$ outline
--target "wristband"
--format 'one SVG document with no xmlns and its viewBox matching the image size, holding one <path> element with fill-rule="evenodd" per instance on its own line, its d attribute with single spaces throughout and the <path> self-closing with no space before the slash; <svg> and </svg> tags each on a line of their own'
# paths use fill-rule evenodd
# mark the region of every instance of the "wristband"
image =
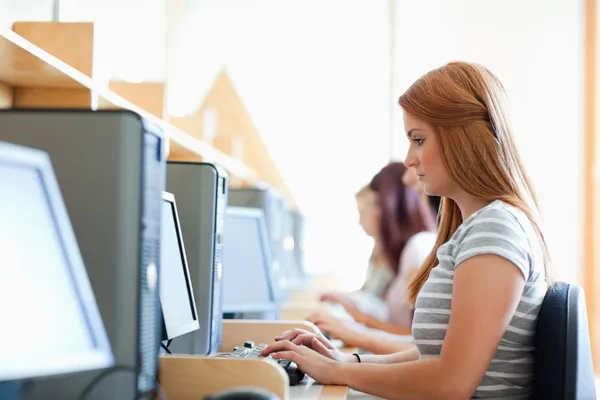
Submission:
<svg viewBox="0 0 600 400">
<path fill-rule="evenodd" d="M 356 357 L 358 361 L 358 363 L 361 363 L 361 359 L 359 355 L 360 354 L 354 353 L 352 355 L 356 356 Z"/>
</svg>

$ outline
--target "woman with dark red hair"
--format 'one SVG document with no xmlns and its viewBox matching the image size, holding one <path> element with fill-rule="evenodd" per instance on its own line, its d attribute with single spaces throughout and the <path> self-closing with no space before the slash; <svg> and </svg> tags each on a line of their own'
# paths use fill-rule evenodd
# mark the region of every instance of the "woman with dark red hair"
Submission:
<svg viewBox="0 0 600 400">
<path fill-rule="evenodd" d="M 394 277 L 387 289 L 384 296 L 387 309 L 384 317 L 377 317 L 370 313 L 365 313 L 347 301 L 342 303 L 347 312 L 353 317 L 354 321 L 337 317 L 329 313 L 317 313 L 308 319 L 313 322 L 323 331 L 336 338 L 343 340 L 347 346 L 358 347 L 377 353 L 390 351 L 390 346 L 386 344 L 382 347 L 382 341 L 393 340 L 394 349 L 406 347 L 406 341 L 398 345 L 398 338 L 380 334 L 379 331 L 402 335 L 410 335 L 410 328 L 413 314 L 409 303 L 406 289 L 409 281 L 422 264 L 434 245 L 436 238 L 435 214 L 428 204 L 423 201 L 422 195 L 403 183 L 403 179 L 406 169 L 403 163 L 393 162 L 383 168 L 371 181 L 369 188 L 375 195 L 376 200 L 374 205 L 377 211 L 371 213 L 373 219 L 370 223 L 378 234 L 374 234 L 375 246 L 373 257 L 382 260 Z"/>
</svg>

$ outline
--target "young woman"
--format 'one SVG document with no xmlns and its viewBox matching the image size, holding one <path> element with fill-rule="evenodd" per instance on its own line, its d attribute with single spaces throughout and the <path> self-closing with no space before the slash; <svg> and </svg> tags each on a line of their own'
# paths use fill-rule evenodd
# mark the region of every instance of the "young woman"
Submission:
<svg viewBox="0 0 600 400">
<path fill-rule="evenodd" d="M 455 62 L 429 72 L 414 83 L 398 100 L 404 114 L 404 128 L 410 143 L 405 165 L 415 169 L 428 194 L 443 196 L 441 216 L 436 246 L 409 286 L 409 297 L 415 308 L 412 330 L 417 345 L 415 349 L 382 356 L 347 356 L 334 349 L 322 338 L 302 332 L 285 332 L 277 342 L 268 346 L 263 353 L 292 360 L 306 373 L 321 383 L 348 385 L 360 391 L 390 399 L 452 399 L 479 398 L 526 399 L 531 395 L 533 382 L 534 334 L 538 313 L 550 281 L 546 268 L 549 264 L 545 242 L 537 218 L 535 196 L 518 155 L 503 100 L 504 90 L 498 79 L 486 69 L 476 64 Z"/>
<path fill-rule="evenodd" d="M 393 278 L 386 293 L 381 312 L 377 313 L 365 311 L 365 305 L 357 301 L 355 306 L 349 302 L 342 303 L 347 312 L 353 317 L 356 322 L 326 313 L 320 313 L 312 316 L 308 319 L 313 322 L 323 331 L 344 341 L 346 345 L 378 353 L 382 351 L 378 345 L 378 335 L 374 336 L 367 335 L 363 325 L 369 328 L 398 334 L 409 335 L 412 322 L 412 310 L 407 299 L 407 286 L 409 281 L 423 263 L 433 247 L 436 239 L 435 228 L 435 217 L 428 205 L 421 200 L 420 195 L 401 181 L 406 169 L 402 163 L 392 162 L 383 168 L 372 180 L 369 187 L 376 196 L 377 202 L 371 206 L 376 209 L 367 215 L 373 220 L 369 222 L 363 220 L 363 226 L 371 228 L 375 243 L 374 255 L 381 259 Z"/>
<path fill-rule="evenodd" d="M 392 282 L 378 313 L 373 312 L 374 307 L 367 311 L 363 305 L 357 305 L 350 302 L 340 302 L 353 319 L 338 317 L 329 313 L 323 312 L 310 316 L 308 320 L 314 323 L 331 337 L 342 340 L 346 346 L 359 348 L 365 351 L 377 354 L 387 354 L 413 347 L 411 337 L 412 313 L 407 300 L 407 285 L 415 271 L 422 265 L 435 243 L 435 234 L 430 232 L 418 234 L 408 243 L 399 261 L 400 270 L 405 272 Z M 398 168 L 397 173 L 402 172 L 402 184 L 413 189 L 421 198 L 423 203 L 430 206 L 432 215 L 437 218 L 440 202 L 440 197 L 427 195 L 413 168 Z M 396 178 L 396 185 L 400 185 L 400 181 Z M 373 300 L 372 306 L 378 304 Z M 390 165 L 400 165 L 398 162 Z M 375 213 L 379 219 L 379 213 Z"/>
<path fill-rule="evenodd" d="M 381 209 L 379 203 L 378 193 L 372 190 L 368 184 L 355 195 L 359 216 L 359 223 L 365 233 L 374 240 L 374 247 L 369 259 L 367 272 L 363 286 L 359 290 L 352 292 L 329 291 L 322 294 L 320 300 L 326 302 L 338 303 L 349 309 L 356 309 L 363 313 L 380 318 L 387 316 L 387 305 L 384 300 L 385 294 L 394 277 L 393 269 L 388 267 L 384 250 L 380 240 L 381 232 Z"/>
</svg>

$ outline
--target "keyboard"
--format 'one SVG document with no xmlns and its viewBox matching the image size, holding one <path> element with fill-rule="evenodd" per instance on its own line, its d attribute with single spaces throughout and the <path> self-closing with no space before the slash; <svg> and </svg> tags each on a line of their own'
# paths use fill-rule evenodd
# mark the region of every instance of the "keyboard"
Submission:
<svg viewBox="0 0 600 400">
<path fill-rule="evenodd" d="M 243 346 L 235 346 L 232 352 L 219 355 L 219 357 L 242 359 L 251 359 L 266 358 L 260 355 L 261 351 L 268 345 L 264 344 L 255 345 L 253 341 L 246 341 Z M 305 373 L 301 371 L 295 363 L 290 360 L 282 359 L 275 359 L 270 356 L 265 357 L 271 359 L 274 361 L 285 370 L 289 378 L 290 385 L 293 386 L 297 385 L 304 378 Z"/>
</svg>

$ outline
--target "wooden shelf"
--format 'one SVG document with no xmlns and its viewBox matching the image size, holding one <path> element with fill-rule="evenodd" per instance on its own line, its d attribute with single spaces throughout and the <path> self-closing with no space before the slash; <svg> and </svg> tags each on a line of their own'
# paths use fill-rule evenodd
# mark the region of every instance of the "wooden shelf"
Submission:
<svg viewBox="0 0 600 400">
<path fill-rule="evenodd" d="M 5 31 L 9 34 L 0 36 L 0 81 L 11 86 L 24 87 L 80 88 L 80 84 L 65 73 L 31 51 L 32 47 L 15 45 L 15 41 L 10 39 L 20 38 L 29 36 L 27 41 L 18 41 L 22 44 L 35 44 L 46 47 L 46 53 L 55 57 L 59 57 L 66 62 L 72 62 L 73 67 L 91 77 L 92 69 L 91 64 L 92 60 L 91 51 L 93 44 L 93 27 L 92 23 L 71 24 L 36 22 L 18 22 L 13 25 L 14 31 Z M 75 45 L 71 42 L 75 40 Z"/>
<path fill-rule="evenodd" d="M 232 175 L 250 183 L 258 181 L 256 173 L 241 162 L 216 149 L 205 142 L 194 137 L 111 91 L 106 86 L 94 81 L 89 74 L 89 70 L 84 72 L 77 69 L 40 47 L 46 45 L 58 55 L 60 49 L 75 51 L 67 44 L 72 43 L 73 28 L 84 29 L 76 24 L 51 23 L 15 23 L 15 28 L 19 27 L 22 32 L 28 32 L 38 40 L 38 46 L 9 29 L 0 29 L 0 107 L 62 107 L 91 108 L 93 103 L 90 99 L 97 95 L 98 103 L 131 110 L 161 127 L 170 139 L 171 147 L 181 152 L 186 152 L 196 158 L 219 165 Z M 84 24 L 86 32 L 91 24 Z M 80 61 L 79 66 L 85 66 L 86 62 Z M 35 28 L 36 24 L 40 24 L 40 29 Z M 87 54 L 82 51 L 77 54 Z"/>
<path fill-rule="evenodd" d="M 255 126 L 242 99 L 237 92 L 231 79 L 226 71 L 222 70 L 216 78 L 204 101 L 192 116 L 176 117 L 169 116 L 169 121 L 178 127 L 185 130 L 195 137 L 202 140 L 210 140 L 213 146 L 223 152 L 239 160 L 256 172 L 262 181 L 280 192 L 292 208 L 296 206 L 294 198 Z M 205 123 L 204 119 L 206 110 L 211 110 L 215 113 L 217 120 L 217 132 L 214 138 L 208 138 L 204 129 Z M 243 182 L 238 185 L 231 186 L 243 186 Z"/>
<path fill-rule="evenodd" d="M 126 82 L 111 82 L 107 85 L 93 80 L 93 75 L 99 71 L 93 71 L 94 23 L 24 22 L 15 22 L 12 30 L 0 29 L 0 108 L 39 108 L 130 109 L 162 127 L 169 136 L 169 159 L 184 161 L 208 161 L 221 166 L 229 172 L 232 186 L 241 187 L 265 183 L 282 193 L 292 207 L 297 206 L 285 182 L 282 178 L 226 72 L 219 75 L 198 114 L 190 117 L 165 119 L 165 82 L 130 83 Z M 219 115 L 218 134 L 210 144 L 204 140 L 203 123 L 203 111 L 207 106 L 216 109 Z M 236 151 L 234 142 L 243 149 Z"/>
<path fill-rule="evenodd" d="M 0 108 L 8 108 L 12 107 L 13 101 L 13 88 L 7 84 L 0 82 Z"/>
<path fill-rule="evenodd" d="M 117 95 L 122 97 L 153 115 L 159 118 L 164 118 L 165 102 L 165 86 L 164 82 L 147 82 L 135 83 L 120 81 L 111 81 L 109 84 L 109 90 Z M 99 105 L 105 108 L 110 108 L 115 106 L 110 105 Z"/>
</svg>

